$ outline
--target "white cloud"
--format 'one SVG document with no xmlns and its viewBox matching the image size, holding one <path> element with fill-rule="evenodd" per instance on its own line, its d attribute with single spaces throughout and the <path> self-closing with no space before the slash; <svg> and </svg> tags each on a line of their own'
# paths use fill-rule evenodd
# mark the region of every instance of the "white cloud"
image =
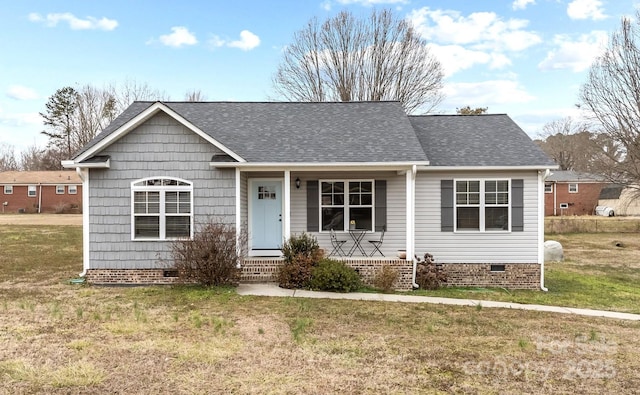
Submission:
<svg viewBox="0 0 640 395">
<path fill-rule="evenodd" d="M 180 26 L 176 26 L 171 28 L 172 32 L 171 34 L 161 35 L 159 39 L 161 43 L 167 46 L 176 47 L 180 47 L 184 45 L 194 45 L 198 43 L 196 36 L 192 33 L 185 27 Z"/>
<path fill-rule="evenodd" d="M 572 19 L 586 19 L 599 20 L 607 18 L 607 15 L 604 14 L 603 5 L 601 0 L 573 0 L 568 4 L 567 8 L 567 12 L 568 16 Z"/>
<path fill-rule="evenodd" d="M 39 97 L 35 90 L 24 86 L 18 85 L 13 85 L 9 87 L 6 93 L 7 97 L 17 100 L 31 100 L 36 99 Z"/>
<path fill-rule="evenodd" d="M 208 42 L 214 47 L 220 47 L 225 46 L 234 48 L 238 48 L 244 51 L 248 51 L 253 49 L 259 46 L 261 41 L 259 37 L 255 34 L 247 30 L 242 30 L 240 33 L 240 40 L 228 41 L 223 39 L 218 36 L 213 36 Z"/>
<path fill-rule="evenodd" d="M 569 69 L 574 72 L 581 72 L 589 68 L 595 58 L 603 52 L 609 35 L 604 31 L 594 31 L 587 34 L 580 35 L 577 40 L 573 40 L 569 35 L 556 35 L 553 40 L 555 48 L 547 53 L 546 58 L 537 66 L 542 70 L 552 70 Z"/>
<path fill-rule="evenodd" d="M 517 81 L 511 80 L 489 80 L 478 82 L 451 82 L 444 84 L 443 93 L 447 96 L 442 106 L 445 107 L 455 108 L 468 105 L 472 107 L 489 107 L 489 110 L 497 105 L 511 104 L 516 103 L 527 103 L 535 100 L 535 97 L 528 93 Z"/>
<path fill-rule="evenodd" d="M 536 0 L 514 0 L 512 4 L 512 8 L 515 10 L 519 10 L 520 9 L 524 10 L 529 4 L 535 5 Z"/>
<path fill-rule="evenodd" d="M 37 13 L 29 13 L 28 18 L 31 22 L 43 23 L 47 26 L 54 27 L 60 22 L 67 22 L 69 26 L 72 30 L 102 30 L 109 31 L 113 30 L 118 26 L 118 22 L 116 20 L 103 17 L 99 19 L 94 17 L 89 16 L 84 19 L 79 18 L 70 13 L 53 13 L 43 16 Z"/>
<path fill-rule="evenodd" d="M 451 75 L 461 70 L 467 69 L 479 64 L 487 65 L 492 69 L 499 69 L 512 65 L 510 56 L 542 42 L 541 37 L 535 32 L 526 30 L 529 21 L 521 19 L 512 19 L 504 20 L 493 12 L 476 12 L 465 16 L 456 11 L 448 10 L 431 10 L 428 6 L 413 11 L 407 16 L 420 35 L 430 42 L 434 53 L 443 64 L 447 76 Z"/>
</svg>

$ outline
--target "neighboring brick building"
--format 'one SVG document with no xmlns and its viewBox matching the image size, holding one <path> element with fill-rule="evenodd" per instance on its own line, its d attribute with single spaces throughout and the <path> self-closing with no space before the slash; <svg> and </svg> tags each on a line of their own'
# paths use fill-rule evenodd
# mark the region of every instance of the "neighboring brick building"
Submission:
<svg viewBox="0 0 640 395">
<path fill-rule="evenodd" d="M 545 216 L 574 215 L 590 215 L 594 214 L 602 188 L 609 184 L 597 176 L 591 174 L 572 171 L 554 171 L 549 175 L 545 181 Z"/>
<path fill-rule="evenodd" d="M 82 198 L 82 182 L 76 171 L 7 171 L 0 173 L 0 205 L 3 213 L 11 213 L 24 212 L 28 213 L 61 212 L 81 212 Z"/>
</svg>

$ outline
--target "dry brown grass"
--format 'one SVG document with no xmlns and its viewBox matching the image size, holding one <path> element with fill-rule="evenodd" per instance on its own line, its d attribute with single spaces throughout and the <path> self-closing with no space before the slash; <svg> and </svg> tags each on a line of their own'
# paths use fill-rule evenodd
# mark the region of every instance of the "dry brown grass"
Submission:
<svg viewBox="0 0 640 395">
<path fill-rule="evenodd" d="M 640 385 L 637 372 L 640 368 L 640 323 L 522 311 L 391 303 L 243 297 L 226 290 L 205 290 L 194 288 L 96 288 L 55 284 L 28 291 L 3 288 L 3 303 L 0 307 L 0 393 L 372 393 L 492 393 L 603 393 L 608 392 L 633 393 Z"/>
<path fill-rule="evenodd" d="M 640 386 L 640 323 L 534 312 L 482 308 L 355 301 L 249 297 L 236 295 L 232 289 L 206 289 L 186 287 L 105 288 L 69 285 L 64 280 L 74 276 L 80 266 L 81 254 L 77 251 L 48 260 L 30 260 L 25 253 L 29 271 L 20 271 L 14 266 L 0 265 L 0 394 L 149 393 L 208 394 L 213 393 L 274 394 L 485 393 L 635 393 Z M 0 232 L 19 240 L 35 236 L 44 247 L 46 239 L 65 250 L 78 241 L 75 229 L 65 229 L 66 239 L 54 228 L 39 230 L 28 227 L 19 232 Z M 59 235 L 52 240 L 43 234 Z"/>
</svg>

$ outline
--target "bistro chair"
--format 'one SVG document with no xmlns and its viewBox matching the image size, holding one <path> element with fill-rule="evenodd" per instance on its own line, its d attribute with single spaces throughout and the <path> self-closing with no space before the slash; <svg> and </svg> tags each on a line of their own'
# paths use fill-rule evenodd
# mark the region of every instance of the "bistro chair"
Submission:
<svg viewBox="0 0 640 395">
<path fill-rule="evenodd" d="M 383 243 L 384 237 L 386 230 L 386 225 L 383 225 L 380 234 L 380 238 L 377 240 L 368 240 L 368 241 L 374 248 L 375 249 L 371 252 L 370 256 L 373 256 L 376 252 L 376 251 L 381 254 L 380 255 L 384 257 L 384 255 L 380 249 Z"/>
<path fill-rule="evenodd" d="M 331 242 L 333 249 L 329 255 L 328 254 L 328 258 L 334 254 L 336 254 L 341 257 L 347 255 L 342 248 L 342 246 L 348 241 L 346 240 L 342 240 L 338 239 L 336 234 L 333 228 L 331 228 L 330 231 Z"/>
</svg>

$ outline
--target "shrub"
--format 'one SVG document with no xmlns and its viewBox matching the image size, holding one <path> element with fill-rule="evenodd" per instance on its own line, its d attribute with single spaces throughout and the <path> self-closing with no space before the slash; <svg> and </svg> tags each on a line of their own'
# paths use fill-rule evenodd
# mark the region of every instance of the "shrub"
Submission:
<svg viewBox="0 0 640 395">
<path fill-rule="evenodd" d="M 280 287 L 287 288 L 308 288 L 312 270 L 322 258 L 322 252 L 315 237 L 303 232 L 302 234 L 292 236 L 282 245 L 282 252 L 285 259 L 283 264 L 278 271 L 278 282 Z"/>
<path fill-rule="evenodd" d="M 443 282 L 447 282 L 447 276 L 440 266 L 436 265 L 434 257 L 430 254 L 426 253 L 423 261 L 421 261 L 417 264 L 416 273 L 416 283 L 423 289 L 434 290 L 439 288 Z"/>
<path fill-rule="evenodd" d="M 323 259 L 317 266 L 313 268 L 311 275 L 311 279 L 309 284 L 312 289 L 317 290 L 340 292 L 351 292 L 357 290 L 361 285 L 361 281 L 359 275 L 351 268 L 342 262 L 330 259 Z"/>
<path fill-rule="evenodd" d="M 181 282 L 196 283 L 209 287 L 223 285 L 237 285 L 240 275 L 238 264 L 243 256 L 240 246 L 244 245 L 243 241 L 247 237 L 241 237 L 239 247 L 237 244 L 235 226 L 209 221 L 194 233 L 193 239 L 181 239 L 173 241 L 171 247 L 171 254 Z"/>
<path fill-rule="evenodd" d="M 384 292 L 390 292 L 395 288 L 393 288 L 399 277 L 399 270 L 395 269 L 388 265 L 384 265 L 375 275 L 373 281 L 373 285 Z"/>
</svg>

